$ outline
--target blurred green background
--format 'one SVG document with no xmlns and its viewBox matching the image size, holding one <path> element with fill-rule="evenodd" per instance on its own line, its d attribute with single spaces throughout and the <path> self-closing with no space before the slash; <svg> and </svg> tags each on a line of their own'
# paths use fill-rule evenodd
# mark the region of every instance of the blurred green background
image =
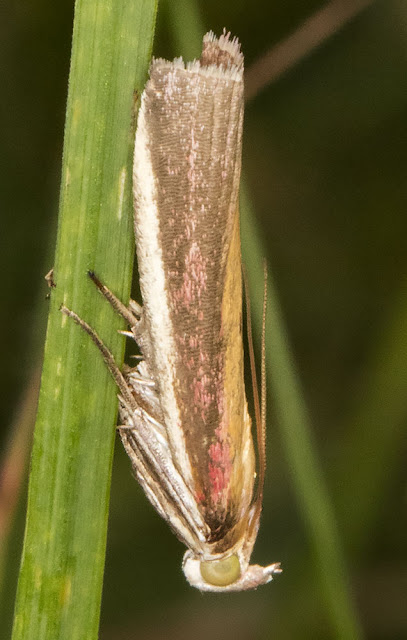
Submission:
<svg viewBox="0 0 407 640">
<path fill-rule="evenodd" d="M 314 438 L 336 514 L 349 572 L 350 586 L 366 639 L 393 640 L 407 638 L 407 487 L 406 483 L 407 365 L 407 5 L 401 0 L 376 0 L 248 101 L 245 118 L 244 169 L 264 242 L 267 260 L 275 279 L 311 419 Z M 180 567 L 183 548 L 149 505 L 131 475 L 129 463 L 118 440 L 115 458 L 100 638 L 104 640 L 143 638 L 299 639 L 334 637 L 317 578 L 308 534 L 292 489 L 292 473 L 280 442 L 278 422 L 269 407 L 269 463 L 262 524 L 253 559 L 261 564 L 281 560 L 285 572 L 272 584 L 253 593 L 224 596 L 203 595 L 187 587 Z M 73 11 L 73 2 L 22 1 L 3 6 L 0 43 L 1 111 L 1 232 L 0 271 L 2 275 L 0 444 L 4 459 L 23 417 L 28 425 L 36 406 L 27 394 L 40 364 L 47 311 L 45 275 L 53 262 Z M 241 39 L 247 71 L 258 58 L 297 30 L 326 3 L 294 0 L 253 0 L 160 3 L 154 51 L 159 57 L 199 56 L 199 50 L 180 50 L 179 33 L 188 28 L 188 12 L 197 6 L 204 29 L 220 33 L 224 25 Z M 13 513 L 12 497 L 0 495 L 0 535 L 6 553 L 4 595 L 0 611 L 0 639 L 8 638 L 23 534 L 25 487 L 23 482 L 19 507 L 11 522 L 4 516 Z M 14 459 L 24 464 L 24 443 L 31 441 L 28 427 Z"/>
</svg>

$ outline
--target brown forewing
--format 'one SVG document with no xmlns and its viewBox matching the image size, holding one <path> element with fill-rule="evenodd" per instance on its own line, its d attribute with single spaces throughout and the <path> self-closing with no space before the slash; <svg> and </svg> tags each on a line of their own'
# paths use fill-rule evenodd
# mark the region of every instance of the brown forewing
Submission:
<svg viewBox="0 0 407 640">
<path fill-rule="evenodd" d="M 250 436 L 250 422 L 246 415 L 243 375 L 243 357 L 241 331 L 241 287 L 240 242 L 238 230 L 238 189 L 240 173 L 243 108 L 243 81 L 211 67 L 198 73 L 197 66 L 185 69 L 180 65 L 157 61 L 152 67 L 145 98 L 145 111 L 153 172 L 156 177 L 160 239 L 173 335 L 176 346 L 176 383 L 175 394 L 188 453 L 191 461 L 197 501 L 202 504 L 214 540 L 222 538 L 226 530 L 234 526 L 246 511 L 251 498 L 252 478 L 252 451 L 245 453 L 244 439 Z M 242 471 L 242 456 L 251 469 Z"/>
</svg>

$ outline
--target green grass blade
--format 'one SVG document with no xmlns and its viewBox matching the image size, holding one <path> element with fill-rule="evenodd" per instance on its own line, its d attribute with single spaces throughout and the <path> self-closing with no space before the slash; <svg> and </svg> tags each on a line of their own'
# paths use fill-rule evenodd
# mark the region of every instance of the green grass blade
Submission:
<svg viewBox="0 0 407 640">
<path fill-rule="evenodd" d="M 105 552 L 110 479 L 117 408 L 116 389 L 95 346 L 86 334 L 58 311 L 62 301 L 94 326 L 121 364 L 124 350 L 124 339 L 116 334 L 121 322 L 94 288 L 85 273 L 91 268 L 124 301 L 129 295 L 134 248 L 131 207 L 131 159 L 134 124 L 134 88 L 141 92 L 146 76 L 152 44 L 156 11 L 156 0 L 76 0 L 64 150 L 59 224 L 54 274 L 56 288 L 52 290 L 40 396 L 31 465 L 25 537 L 16 603 L 13 640 L 79 640 L 97 638 Z"/>
<path fill-rule="evenodd" d="M 287 461 L 291 470 L 298 503 L 308 530 L 322 586 L 321 593 L 325 600 L 335 638 L 353 640 L 361 637 L 361 632 L 348 587 L 345 564 L 335 518 L 313 442 L 309 419 L 288 341 L 273 280 L 269 274 L 267 293 L 268 297 L 266 358 L 269 375 L 269 388 L 278 418 Z M 243 259 L 248 268 L 249 285 L 251 293 L 253 321 L 258 331 L 261 325 L 262 313 L 263 252 L 259 233 L 247 191 L 243 182 L 241 193 L 242 218 L 241 231 L 243 242 Z"/>
</svg>

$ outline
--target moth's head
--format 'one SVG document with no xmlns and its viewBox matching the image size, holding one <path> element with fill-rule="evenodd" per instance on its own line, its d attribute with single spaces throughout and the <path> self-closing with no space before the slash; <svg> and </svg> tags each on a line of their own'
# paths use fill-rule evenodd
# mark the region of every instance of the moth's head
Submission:
<svg viewBox="0 0 407 640">
<path fill-rule="evenodd" d="M 240 552 L 226 554 L 221 556 L 209 557 L 204 558 L 195 556 L 192 551 L 187 551 L 184 556 L 183 569 L 186 578 L 191 585 L 202 591 L 224 592 L 239 591 L 253 589 L 272 580 L 273 574 L 282 572 L 278 563 L 263 567 L 256 565 L 249 565 Z"/>
</svg>

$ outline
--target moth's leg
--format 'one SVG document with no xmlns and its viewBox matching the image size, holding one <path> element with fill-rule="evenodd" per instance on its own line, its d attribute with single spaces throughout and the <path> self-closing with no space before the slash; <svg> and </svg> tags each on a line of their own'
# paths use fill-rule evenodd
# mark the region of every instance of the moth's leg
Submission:
<svg viewBox="0 0 407 640">
<path fill-rule="evenodd" d="M 131 299 L 129 301 L 129 307 L 137 317 L 141 317 L 142 315 L 142 306 L 138 304 L 135 300 Z"/>
<path fill-rule="evenodd" d="M 169 491 L 161 477 L 153 470 L 153 466 L 146 455 L 141 451 L 134 434 L 136 428 L 121 424 L 118 428 L 125 450 L 130 459 L 134 475 L 141 486 L 150 502 L 162 518 L 167 521 L 179 539 L 188 547 L 199 553 L 204 539 L 201 532 L 202 524 L 198 527 L 195 521 L 191 527 L 184 513 L 185 506 L 180 506 L 179 502 L 182 501 L 182 493 L 176 495 L 176 502 L 172 492 L 179 490 L 178 486 L 173 487 L 173 491 Z"/>
<path fill-rule="evenodd" d="M 134 301 L 130 301 L 133 303 L 130 308 L 126 307 L 98 278 L 93 271 L 88 271 L 88 275 L 102 294 L 115 310 L 118 314 L 122 316 L 130 327 L 132 327 L 138 323 L 142 314 L 142 307 Z"/>
<path fill-rule="evenodd" d="M 174 465 L 170 449 L 165 432 L 144 410 L 140 408 L 130 416 L 125 403 L 121 403 L 120 414 L 126 424 L 118 428 L 124 447 L 131 461 L 134 472 L 150 501 L 162 517 L 167 520 L 178 536 L 185 544 L 199 553 L 208 534 L 207 527 L 203 519 L 190 488 L 186 484 L 181 474 Z"/>
<path fill-rule="evenodd" d="M 106 346 L 93 328 L 75 313 L 62 304 L 60 309 L 63 314 L 71 318 L 87 333 L 98 348 L 102 355 L 104 360 L 122 395 L 128 405 L 133 408 L 137 407 L 136 401 L 127 382 L 110 351 Z"/>
<path fill-rule="evenodd" d="M 118 314 L 122 316 L 130 327 L 131 331 L 121 331 L 122 334 L 135 340 L 147 361 L 149 361 L 151 352 L 150 341 L 145 326 L 144 316 L 142 306 L 135 301 L 131 299 L 127 308 L 98 278 L 93 271 L 88 271 L 89 276 L 102 294 L 115 310 Z"/>
</svg>

